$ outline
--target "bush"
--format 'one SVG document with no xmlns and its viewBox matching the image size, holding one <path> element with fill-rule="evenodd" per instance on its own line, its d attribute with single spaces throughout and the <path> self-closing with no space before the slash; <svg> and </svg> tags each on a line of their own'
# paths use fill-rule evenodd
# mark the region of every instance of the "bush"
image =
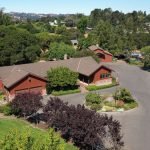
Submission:
<svg viewBox="0 0 150 150">
<path fill-rule="evenodd" d="M 41 101 L 42 97 L 40 93 L 25 93 L 21 94 L 18 94 L 13 100 L 10 104 L 10 105 L 12 109 L 13 114 L 20 117 L 26 117 L 31 115 L 37 112 L 42 106 L 42 105 Z"/>
<path fill-rule="evenodd" d="M 80 91 L 80 89 L 76 89 L 74 90 L 69 90 L 61 91 L 63 90 L 59 91 L 53 91 L 51 94 L 55 96 L 65 95 L 70 94 L 79 93 Z"/>
<path fill-rule="evenodd" d="M 13 113 L 11 108 L 9 104 L 5 104 L 7 105 L 0 106 L 0 113 L 5 113 L 3 114 L 7 116 L 12 115 L 12 113 Z"/>
<path fill-rule="evenodd" d="M 22 129 L 24 130 L 22 131 L 16 129 L 9 132 L 1 142 L 0 140 L 0 149 L 3 150 L 7 150 L 5 149 L 11 150 L 9 149 L 16 150 L 50 150 L 63 150 L 65 149 L 65 145 L 63 140 L 62 142 L 61 139 L 59 135 L 55 133 L 53 129 L 50 129 L 48 133 L 44 134 L 46 135 L 41 138 L 40 136 L 35 137 L 37 138 L 36 139 L 32 137 L 30 130 L 26 129 Z"/>
<path fill-rule="evenodd" d="M 108 101 L 104 101 L 104 104 L 105 106 L 114 107 L 116 106 L 115 101 L 110 102 Z"/>
<path fill-rule="evenodd" d="M 113 84 L 99 86 L 94 85 L 90 85 L 85 88 L 89 91 L 94 91 L 103 89 L 110 88 L 117 85 L 116 83 L 111 83 Z"/>
<path fill-rule="evenodd" d="M 124 107 L 122 107 L 126 110 L 128 110 L 138 107 L 138 103 L 136 102 L 132 102 L 130 103 L 124 104 Z"/>
<path fill-rule="evenodd" d="M 102 97 L 98 94 L 94 93 L 91 93 L 87 94 L 85 98 L 88 105 L 89 104 L 100 104 L 102 101 Z"/>
<path fill-rule="evenodd" d="M 120 134 L 121 126 L 119 122 L 115 120 L 114 121 L 112 117 L 105 116 L 98 114 L 94 111 L 87 109 L 83 106 L 79 105 L 76 106 L 70 105 L 61 101 L 60 99 L 56 98 L 51 98 L 46 105 L 43 110 L 44 114 L 43 116 L 43 120 L 47 120 L 47 122 L 50 127 L 54 127 L 56 131 L 61 131 L 62 137 L 66 139 L 67 141 L 71 141 L 77 146 L 81 149 L 91 150 L 92 149 L 113 149 L 120 150 L 124 143 L 122 141 L 122 137 Z"/>
<path fill-rule="evenodd" d="M 130 92 L 129 90 L 128 92 L 128 90 L 124 88 L 121 88 L 117 90 L 116 91 L 113 96 L 115 100 L 121 100 L 125 103 L 129 103 L 134 102 L 134 100 Z"/>
<path fill-rule="evenodd" d="M 92 110 L 98 111 L 101 110 L 102 106 L 101 104 L 92 104 L 90 107 L 91 111 Z"/>
</svg>

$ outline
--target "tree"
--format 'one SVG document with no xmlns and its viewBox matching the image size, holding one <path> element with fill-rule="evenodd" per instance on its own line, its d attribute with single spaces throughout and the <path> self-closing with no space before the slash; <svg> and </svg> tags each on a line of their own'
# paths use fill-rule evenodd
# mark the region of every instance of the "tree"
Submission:
<svg viewBox="0 0 150 150">
<path fill-rule="evenodd" d="M 144 68 L 149 69 L 150 69 L 150 53 L 146 55 L 144 59 Z"/>
<path fill-rule="evenodd" d="M 116 91 L 113 96 L 115 100 L 121 100 L 125 102 L 125 103 L 129 103 L 134 101 L 134 100 L 129 90 L 128 90 L 124 88 L 120 88 L 117 90 Z"/>
<path fill-rule="evenodd" d="M 67 57 L 72 57 L 74 55 L 75 51 L 75 49 L 71 46 L 64 43 L 63 42 L 59 43 L 53 42 L 55 43 L 51 43 L 50 46 L 48 53 L 47 51 L 47 56 L 49 60 L 58 59 L 64 59 L 64 56 L 66 53 Z"/>
<path fill-rule="evenodd" d="M 48 71 L 47 76 L 48 80 L 48 84 L 50 87 L 51 88 L 55 90 L 62 90 L 70 88 L 68 89 L 70 89 L 75 87 L 77 82 L 78 77 L 78 73 L 74 72 L 67 68 L 63 67 L 57 67 L 59 68 L 52 69 Z"/>
<path fill-rule="evenodd" d="M 4 25 L 8 26 L 8 25 L 12 24 L 12 22 L 11 17 L 3 12 L 4 10 L 4 8 L 0 8 L 0 25 Z"/>
<path fill-rule="evenodd" d="M 87 18 L 86 17 L 82 17 L 78 23 L 77 22 L 77 27 L 80 31 L 81 33 L 85 33 L 85 32 L 87 25 Z"/>
<path fill-rule="evenodd" d="M 40 49 L 38 46 L 38 41 L 36 37 L 30 33 L 22 29 L 19 29 L 13 26 L 7 26 L 9 27 L 4 26 L 0 26 L 0 62 L 0 66 L 7 65 L 19 64 L 24 63 L 28 63 L 32 61 L 32 62 L 36 60 L 40 53 Z M 34 52 L 34 58 L 32 53 L 32 59 L 31 58 L 30 59 L 31 55 L 28 54 L 31 53 L 31 49 L 33 54 Z"/>
<path fill-rule="evenodd" d="M 37 113 L 38 110 L 42 107 L 42 103 L 41 101 L 42 97 L 40 93 L 33 93 L 29 92 L 31 93 L 25 93 L 16 95 L 16 96 L 10 104 L 10 106 L 12 110 L 12 111 L 16 116 L 23 117 L 27 117 L 36 113 Z"/>
<path fill-rule="evenodd" d="M 99 22 L 95 29 L 90 33 L 89 37 L 93 44 L 99 44 L 102 48 L 107 49 L 109 49 L 109 41 L 111 41 L 112 35 L 112 27 L 110 23 L 109 22 L 99 21 Z"/>
<path fill-rule="evenodd" d="M 145 46 L 147 47 L 143 47 L 141 50 L 144 56 L 144 61 L 143 59 L 144 63 L 144 68 L 149 69 L 150 69 L 150 46 Z"/>
<path fill-rule="evenodd" d="M 64 147 L 64 141 L 61 140 L 59 135 L 55 133 L 53 129 L 50 129 L 47 134 L 46 132 L 44 137 L 43 135 L 42 139 L 39 134 L 39 136 L 36 136 L 36 139 L 32 136 L 31 131 L 25 128 L 21 131 L 16 129 L 9 132 L 1 142 L 0 140 L 0 149 L 2 150 L 6 150 L 10 149 L 15 150 L 15 149 L 18 150 L 65 150 Z"/>
<path fill-rule="evenodd" d="M 84 106 L 78 105 L 77 106 L 69 105 L 68 104 L 63 102 L 58 98 L 50 98 L 50 99 L 47 104 L 43 109 L 44 115 L 50 127 L 54 127 L 56 131 L 61 131 L 62 137 L 69 141 L 71 141 L 77 146 L 81 149 L 92 150 L 110 149 L 115 150 L 120 150 L 123 146 L 124 144 L 122 140 L 121 131 L 121 126 L 119 122 L 115 120 L 114 121 L 112 117 L 108 117 L 107 115 L 101 115 L 95 112 L 85 108 Z"/>
</svg>

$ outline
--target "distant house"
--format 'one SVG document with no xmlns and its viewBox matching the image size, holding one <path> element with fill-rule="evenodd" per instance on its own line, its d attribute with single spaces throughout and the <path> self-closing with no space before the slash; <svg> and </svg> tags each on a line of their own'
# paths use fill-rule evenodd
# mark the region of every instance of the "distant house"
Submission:
<svg viewBox="0 0 150 150">
<path fill-rule="evenodd" d="M 113 55 L 107 51 L 103 49 L 98 46 L 94 45 L 93 45 L 88 48 L 88 49 L 92 51 L 100 58 L 100 62 L 112 62 L 113 58 Z"/>
<path fill-rule="evenodd" d="M 71 42 L 74 48 L 76 49 L 78 45 L 78 40 L 71 40 Z"/>
<path fill-rule="evenodd" d="M 143 57 L 140 50 L 133 50 L 131 53 L 131 57 L 139 59 L 142 59 Z"/>
<path fill-rule="evenodd" d="M 12 66 L 0 67 L 0 88 L 5 94 L 7 98 L 7 99 L 12 100 L 15 96 L 17 94 L 27 92 L 39 92 L 43 95 L 46 95 L 47 73 L 47 71 L 52 68 L 60 67 L 61 66 L 66 67 L 75 72 L 79 72 L 79 80 L 84 83 L 88 85 L 89 84 L 104 85 L 112 83 L 112 78 L 111 76 L 112 70 L 101 63 L 99 64 L 91 57 L 85 57 L 81 58 L 73 58 L 65 60 L 54 61 L 40 62 L 28 64 L 18 65 Z"/>
</svg>

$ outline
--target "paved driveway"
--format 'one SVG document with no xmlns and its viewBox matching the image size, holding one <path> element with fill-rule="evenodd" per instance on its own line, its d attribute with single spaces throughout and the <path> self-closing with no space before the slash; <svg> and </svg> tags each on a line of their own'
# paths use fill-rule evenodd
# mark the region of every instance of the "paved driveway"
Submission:
<svg viewBox="0 0 150 150">
<path fill-rule="evenodd" d="M 124 135 L 124 139 L 126 147 L 127 150 L 150 150 L 150 98 L 150 72 L 147 72 L 142 70 L 138 67 L 129 65 L 125 63 L 121 62 L 118 63 L 111 63 L 107 65 L 111 67 L 111 68 L 115 70 L 120 82 L 121 86 L 124 87 L 128 88 L 132 93 L 134 97 L 138 100 L 139 106 L 137 109 L 131 110 L 127 112 L 121 113 L 113 113 L 112 115 L 121 122 L 122 126 L 122 131 Z M 61 96 L 60 98 L 65 101 L 67 101 L 71 104 L 75 104 L 75 105 L 84 103 L 84 98 L 85 94 L 72 94 L 74 95 Z M 109 88 L 111 89 L 106 89 L 99 92 L 103 93 L 108 93 L 112 92 L 116 89 L 114 88 Z"/>
<path fill-rule="evenodd" d="M 147 72 L 142 70 L 138 67 L 129 65 L 125 63 L 117 63 L 113 64 L 109 64 L 117 73 L 121 86 L 128 88 L 132 92 L 133 96 L 137 99 L 139 104 L 139 108 L 123 113 L 114 113 L 113 116 L 118 119 L 121 123 L 123 127 L 124 139 L 128 150 L 150 150 L 150 123 L 150 72 Z"/>
</svg>

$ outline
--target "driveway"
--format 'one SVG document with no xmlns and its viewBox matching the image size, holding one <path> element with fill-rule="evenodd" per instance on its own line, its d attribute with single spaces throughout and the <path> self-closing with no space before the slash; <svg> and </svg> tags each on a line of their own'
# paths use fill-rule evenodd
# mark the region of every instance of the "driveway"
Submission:
<svg viewBox="0 0 150 150">
<path fill-rule="evenodd" d="M 121 64 L 121 62 L 119 63 L 108 64 L 108 66 L 112 67 L 116 72 L 117 76 L 119 77 L 120 85 L 129 89 L 137 100 L 139 104 L 139 108 L 123 113 L 114 113 L 113 116 L 120 121 L 123 127 L 123 131 L 125 143 L 126 146 L 127 144 L 127 150 L 150 150 L 150 143 L 149 145 L 150 139 L 150 129 L 149 131 L 150 123 L 150 73 L 142 70 L 138 67 L 136 66 L 132 66 L 122 62 Z"/>
<path fill-rule="evenodd" d="M 115 113 L 111 113 L 115 119 L 118 119 L 122 125 L 122 131 L 124 136 L 125 146 L 126 144 L 125 149 L 128 150 L 150 150 L 150 98 L 150 72 L 147 72 L 142 70 L 138 67 L 129 65 L 123 62 L 119 62 L 115 63 L 108 63 L 107 65 L 113 69 L 114 71 L 115 69 L 115 75 L 118 76 L 119 80 L 121 86 L 129 89 L 137 100 L 139 104 L 139 107 L 133 110 L 132 110 L 125 112 Z M 83 94 L 77 93 L 79 94 L 75 94 L 64 96 L 60 96 L 61 99 L 75 105 L 84 103 L 84 100 L 85 94 Z M 116 87 L 113 87 L 113 88 L 101 90 L 96 92 L 105 93 L 109 93 L 115 91 Z M 46 99 L 45 102 L 47 101 Z"/>
</svg>

